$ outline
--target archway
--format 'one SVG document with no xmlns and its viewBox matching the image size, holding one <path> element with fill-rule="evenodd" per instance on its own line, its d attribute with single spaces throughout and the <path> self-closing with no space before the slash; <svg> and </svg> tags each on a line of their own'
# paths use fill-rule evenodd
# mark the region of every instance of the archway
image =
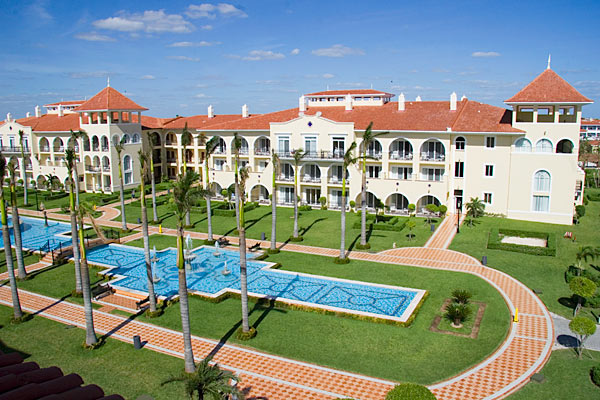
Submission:
<svg viewBox="0 0 600 400">
<path fill-rule="evenodd" d="M 399 193 L 395 193 L 391 195 L 386 199 L 386 207 L 389 209 L 390 213 L 408 213 L 408 208 L 409 202 L 407 197 Z"/>
<path fill-rule="evenodd" d="M 440 206 L 441 202 L 435 196 L 431 195 L 423 195 L 418 201 L 416 205 L 417 212 L 425 213 L 428 212 L 426 208 L 427 205 L 431 204 L 435 204 L 436 206 Z"/>
<path fill-rule="evenodd" d="M 269 198 L 269 192 L 267 188 L 263 185 L 258 184 L 253 187 L 250 193 L 250 200 L 254 202 L 268 202 Z"/>
<path fill-rule="evenodd" d="M 412 160 L 413 156 L 413 148 L 410 142 L 404 139 L 396 139 L 390 144 L 389 151 L 389 156 L 391 160 Z"/>
<path fill-rule="evenodd" d="M 557 144 L 556 149 L 556 153 L 567 154 L 573 153 L 574 145 L 569 139 L 561 139 Z"/>
</svg>

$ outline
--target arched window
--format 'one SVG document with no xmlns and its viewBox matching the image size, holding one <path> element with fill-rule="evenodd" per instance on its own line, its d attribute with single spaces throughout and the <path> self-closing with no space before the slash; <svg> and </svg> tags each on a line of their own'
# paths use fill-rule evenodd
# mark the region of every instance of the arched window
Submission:
<svg viewBox="0 0 600 400">
<path fill-rule="evenodd" d="M 120 143 L 120 139 L 118 135 L 114 135 L 112 139 L 113 143 L 113 145 L 116 145 Z"/>
<path fill-rule="evenodd" d="M 127 155 L 125 155 L 123 159 L 124 180 L 124 184 L 130 184 L 133 182 L 133 178 L 132 161 L 131 156 Z"/>
<path fill-rule="evenodd" d="M 102 136 L 101 143 L 102 147 L 102 151 L 108 151 L 109 149 L 109 141 L 107 136 Z"/>
<path fill-rule="evenodd" d="M 563 153 L 561 154 L 570 153 L 568 154 L 573 153 L 574 146 L 572 142 L 568 139 L 564 139 L 559 141 L 556 147 L 556 153 Z"/>
<path fill-rule="evenodd" d="M 531 143 L 528 139 L 524 138 L 519 138 L 515 143 L 515 150 L 518 152 L 531 152 L 532 147 Z"/>
<path fill-rule="evenodd" d="M 547 139 L 543 138 L 545 139 L 540 139 L 536 144 L 536 152 L 548 153 L 552 153 L 553 151 L 553 146 L 551 141 Z"/>
<path fill-rule="evenodd" d="M 133 134 L 132 143 L 139 143 L 140 139 L 140 135 L 136 133 Z"/>
<path fill-rule="evenodd" d="M 129 144 L 131 141 L 130 137 L 126 132 L 123 136 L 123 140 L 124 144 Z"/>
<path fill-rule="evenodd" d="M 535 173 L 534 178 L 534 192 L 550 192 L 551 176 L 546 170 L 542 170 Z"/>
<path fill-rule="evenodd" d="M 458 150 L 465 150 L 466 144 L 466 140 L 464 137 L 460 136 L 455 139 L 455 149 Z"/>
</svg>

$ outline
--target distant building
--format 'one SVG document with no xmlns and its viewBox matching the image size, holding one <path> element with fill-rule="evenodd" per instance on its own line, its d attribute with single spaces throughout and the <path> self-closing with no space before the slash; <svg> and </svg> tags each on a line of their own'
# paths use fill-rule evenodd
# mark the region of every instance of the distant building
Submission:
<svg viewBox="0 0 600 400">
<path fill-rule="evenodd" d="M 152 149 L 156 178 L 174 179 L 184 166 L 199 172 L 205 181 L 207 172 L 216 197 L 234 182 L 232 140 L 235 132 L 242 136 L 241 165 L 249 170 L 246 195 L 249 200 L 268 203 L 273 191 L 271 153 L 276 152 L 282 162 L 276 177 L 278 205 L 292 205 L 298 195 L 303 204 L 318 206 L 323 196 L 329 208 L 342 208 L 342 157 L 353 141 L 358 143 L 357 152 L 363 150 L 362 135 L 371 122 L 374 133 L 385 132 L 366 148 L 367 206 L 372 209 L 379 198 L 389 214 L 408 214 L 408 204 L 415 204 L 418 214 L 429 204 L 446 205 L 450 212 L 455 212 L 458 198 L 466 202 L 476 197 L 486 203 L 486 211 L 517 219 L 566 224 L 572 223 L 574 206 L 582 202 L 584 173 L 577 165 L 582 106 L 591 102 L 549 68 L 506 102 L 510 110 L 451 95 L 449 101 L 408 101 L 402 93 L 392 102 L 393 94 L 370 89 L 322 91 L 300 96 L 298 107 L 265 114 L 251 114 L 247 105 L 242 106 L 241 114 L 217 115 L 211 105 L 206 115 L 163 119 L 141 116 L 144 109 L 109 86 L 83 104 L 67 102 L 47 105 L 48 113 L 42 116 L 36 107 L 36 116 L 15 120 L 9 116 L 0 129 L 0 139 L 10 144 L 4 153 L 14 162 L 19 162 L 17 132 L 22 129 L 26 134 L 24 141 L 33 157 L 26 160 L 27 181 L 33 179 L 41 185 L 49 172 L 65 180 L 64 149 L 69 143 L 69 129 L 86 131 L 89 139 L 74 144 L 80 158 L 81 189 L 88 191 L 116 191 L 119 185 L 116 153 L 111 145 L 125 136 L 126 145 L 122 156 L 125 187 L 132 187 L 140 183 L 137 153 L 140 148 Z M 348 168 L 347 202 L 354 200 L 360 206 L 362 165 L 353 165 Z M 219 136 L 219 143 L 205 172 L 205 139 Z M 292 162 L 293 153 L 299 149 L 307 152 L 296 171 Z M 182 136 L 186 125 L 192 137 L 189 145 L 182 146 Z M 294 178 L 297 174 L 300 192 L 294 194 Z"/>
<path fill-rule="evenodd" d="M 590 119 L 582 119 L 581 124 L 580 137 L 581 139 L 596 140 L 600 139 L 600 119 L 588 118 Z"/>
</svg>

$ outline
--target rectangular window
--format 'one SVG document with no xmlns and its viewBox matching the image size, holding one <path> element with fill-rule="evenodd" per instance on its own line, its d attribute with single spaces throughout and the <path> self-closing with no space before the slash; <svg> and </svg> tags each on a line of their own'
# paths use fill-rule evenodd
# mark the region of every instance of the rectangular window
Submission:
<svg viewBox="0 0 600 400">
<path fill-rule="evenodd" d="M 307 156 L 316 156 L 317 152 L 317 138 L 315 137 L 305 137 L 305 146 L 304 151 L 306 152 Z"/>
<path fill-rule="evenodd" d="M 494 137 L 486 137 L 485 140 L 485 147 L 488 148 L 495 148 L 496 143 L 495 139 L 497 139 Z"/>
<path fill-rule="evenodd" d="M 263 172 L 265 169 L 268 163 L 267 161 L 259 161 L 257 170 L 259 171 L 257 172 Z"/>
<path fill-rule="evenodd" d="M 306 199 L 305 199 L 307 204 L 316 205 L 320 204 L 319 203 L 319 198 L 321 197 L 321 193 L 320 189 L 306 189 Z"/>
<path fill-rule="evenodd" d="M 392 167 L 392 179 L 406 180 L 410 180 L 412 177 L 412 171 L 413 173 L 412 167 Z"/>
<path fill-rule="evenodd" d="M 423 180 L 436 181 L 441 181 L 444 173 L 444 169 L 434 168 L 423 168 L 422 171 L 422 175 L 421 179 Z"/>
<path fill-rule="evenodd" d="M 280 187 L 279 201 L 282 203 L 287 204 L 293 204 L 294 198 L 293 188 L 291 187 Z"/>
<path fill-rule="evenodd" d="M 291 165 L 287 163 L 281 165 L 281 177 L 285 180 L 292 180 L 294 177 L 294 173 L 293 169 Z"/>
<path fill-rule="evenodd" d="M 492 193 L 484 193 L 483 196 L 483 202 L 487 204 L 491 204 L 492 202 Z"/>
<path fill-rule="evenodd" d="M 367 178 L 379 178 L 380 176 L 381 168 L 383 167 L 379 166 L 367 166 L 366 169 L 366 174 Z"/>
<path fill-rule="evenodd" d="M 290 141 L 289 137 L 279 137 L 278 140 L 278 153 L 281 155 L 285 155 L 283 156 L 289 155 L 290 151 Z"/>
<path fill-rule="evenodd" d="M 549 211 L 549 196 L 542 196 L 534 195 L 533 198 L 533 211 L 541 212 L 545 212 Z"/>
<path fill-rule="evenodd" d="M 214 166 L 215 170 L 219 171 L 223 171 L 224 170 L 225 160 L 221 159 L 215 159 L 214 162 Z"/>
<path fill-rule="evenodd" d="M 455 172 L 454 176 L 459 178 L 463 178 L 464 176 L 464 162 L 460 161 L 459 162 L 455 162 Z"/>
<path fill-rule="evenodd" d="M 345 139 L 342 137 L 333 137 L 332 147 L 333 153 L 335 158 L 342 158 L 345 152 Z"/>
<path fill-rule="evenodd" d="M 485 176 L 488 177 L 493 177 L 494 173 L 494 166 L 492 165 L 485 165 Z"/>
</svg>

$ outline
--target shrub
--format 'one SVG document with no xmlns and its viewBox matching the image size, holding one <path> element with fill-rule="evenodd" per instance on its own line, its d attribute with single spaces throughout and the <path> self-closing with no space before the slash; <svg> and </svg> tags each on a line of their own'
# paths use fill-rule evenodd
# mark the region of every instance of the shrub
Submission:
<svg viewBox="0 0 600 400">
<path fill-rule="evenodd" d="M 451 321 L 454 325 L 459 326 L 470 316 L 472 311 L 467 304 L 451 303 L 446 306 L 444 316 L 447 320 Z"/>
<path fill-rule="evenodd" d="M 600 386 L 600 364 L 596 366 L 594 366 L 591 370 L 591 378 L 595 385 Z"/>
<path fill-rule="evenodd" d="M 443 205 L 440 205 L 438 209 L 441 215 L 445 215 L 448 209 L 447 206 Z"/>
<path fill-rule="evenodd" d="M 356 207 L 356 202 L 352 200 L 349 203 L 349 204 L 352 210 L 353 209 Z"/>
<path fill-rule="evenodd" d="M 412 383 L 402 383 L 404 384 L 397 385 L 386 394 L 385 400 L 436 400 L 436 398 L 429 389 L 424 386 Z"/>
<path fill-rule="evenodd" d="M 242 327 L 239 327 L 236 333 L 236 339 L 244 341 L 249 340 L 255 337 L 257 333 L 256 329 L 254 327 L 250 327 L 250 330 L 247 332 L 243 332 Z"/>
<path fill-rule="evenodd" d="M 62 212 L 66 214 L 70 213 L 70 205 L 67 203 L 60 205 L 60 207 Z"/>
<path fill-rule="evenodd" d="M 470 300 L 472 296 L 472 293 L 467 290 L 459 289 L 455 289 L 452 293 L 452 299 L 455 303 L 462 304 L 469 304 Z"/>
<path fill-rule="evenodd" d="M 578 205 L 575 207 L 576 213 L 577 218 L 580 218 L 584 216 L 585 214 L 586 209 L 584 205 Z"/>
<path fill-rule="evenodd" d="M 326 202 L 327 204 L 327 200 L 326 197 L 321 197 L 320 196 L 319 201 L 321 205 L 321 209 L 323 210 L 325 210 L 327 209 Z"/>
<path fill-rule="evenodd" d="M 312 209 L 313 208 L 309 205 L 303 205 L 298 207 L 299 211 L 311 211 Z"/>
<path fill-rule="evenodd" d="M 411 204 L 408 205 L 408 209 L 410 213 L 413 213 L 415 211 L 416 207 L 416 205 L 411 203 Z"/>
</svg>

